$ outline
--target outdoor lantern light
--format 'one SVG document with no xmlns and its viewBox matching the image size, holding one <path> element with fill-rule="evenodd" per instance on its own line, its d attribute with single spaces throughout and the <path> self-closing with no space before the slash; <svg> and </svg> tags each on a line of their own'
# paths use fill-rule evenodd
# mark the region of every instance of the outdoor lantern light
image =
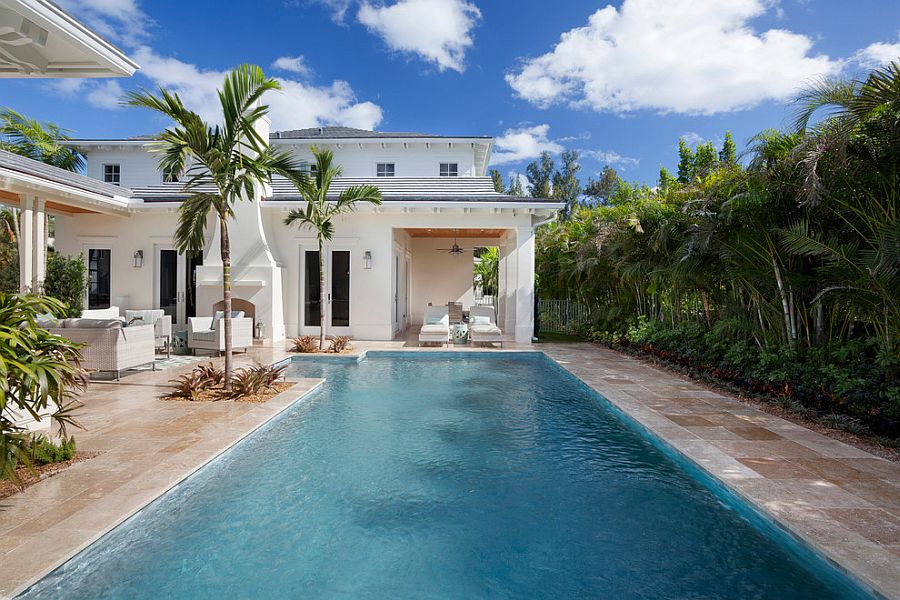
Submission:
<svg viewBox="0 0 900 600">
<path fill-rule="evenodd" d="M 134 267 L 137 268 L 142 268 L 143 262 L 143 250 L 136 250 L 133 255 Z"/>
<path fill-rule="evenodd" d="M 366 250 L 368 251 L 365 251 L 363 256 L 364 262 L 364 268 L 367 269 L 371 269 L 372 267 L 372 255 L 371 251 Z"/>
</svg>

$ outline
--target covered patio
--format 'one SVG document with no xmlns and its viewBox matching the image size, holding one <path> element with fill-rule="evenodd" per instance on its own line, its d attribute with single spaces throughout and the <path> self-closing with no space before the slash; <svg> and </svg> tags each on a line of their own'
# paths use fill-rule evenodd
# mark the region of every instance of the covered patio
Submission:
<svg viewBox="0 0 900 600">
<path fill-rule="evenodd" d="M 394 243 L 397 254 L 394 283 L 394 312 L 395 330 L 400 338 L 418 331 L 423 322 L 425 306 L 460 303 L 464 311 L 477 304 L 492 305 L 496 310 L 497 324 L 503 331 L 505 340 L 526 344 L 530 342 L 533 334 L 534 280 L 534 235 L 531 227 L 509 228 L 480 228 L 411 227 L 394 229 Z M 477 250 L 497 247 L 499 258 L 496 293 L 488 296 L 478 293 L 474 271 Z"/>
</svg>

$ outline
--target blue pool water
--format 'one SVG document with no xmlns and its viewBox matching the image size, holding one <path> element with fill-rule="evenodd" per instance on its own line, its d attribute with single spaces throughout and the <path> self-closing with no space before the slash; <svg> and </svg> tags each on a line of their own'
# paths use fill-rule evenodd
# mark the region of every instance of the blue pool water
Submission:
<svg viewBox="0 0 900 600">
<path fill-rule="evenodd" d="M 542 355 L 392 355 L 384 353 L 362 361 L 304 360 L 292 364 L 293 374 L 328 378 L 323 388 L 173 490 L 27 591 L 23 598 L 147 598 L 457 598 L 848 599 L 869 597 L 842 575 L 738 506 L 708 488 L 616 415 L 606 402 Z"/>
</svg>

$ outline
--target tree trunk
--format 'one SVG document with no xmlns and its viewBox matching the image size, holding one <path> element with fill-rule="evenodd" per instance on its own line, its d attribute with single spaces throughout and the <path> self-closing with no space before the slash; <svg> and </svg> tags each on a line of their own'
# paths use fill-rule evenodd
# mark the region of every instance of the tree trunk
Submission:
<svg viewBox="0 0 900 600">
<path fill-rule="evenodd" d="M 230 243 L 228 235 L 227 223 L 224 218 L 220 217 L 221 246 L 221 254 L 223 269 L 224 332 L 225 344 L 225 368 L 224 389 L 230 390 L 233 366 L 232 345 L 232 329 L 231 312 L 232 308 L 231 295 L 231 276 Z"/>
<path fill-rule="evenodd" d="M 821 300 L 816 303 L 816 332 L 815 337 L 817 345 L 822 345 L 824 341 L 824 308 Z"/>
<path fill-rule="evenodd" d="M 775 257 L 772 257 L 772 263 L 781 300 L 784 315 L 786 336 L 789 344 L 793 345 L 796 337 L 790 310 L 788 295 L 785 289 L 784 283 L 781 272 Z"/>
<path fill-rule="evenodd" d="M 706 290 L 701 290 L 701 295 L 703 306 L 705 316 L 708 327 L 711 327 L 711 312 L 709 298 L 708 294 Z"/>
<path fill-rule="evenodd" d="M 320 351 L 324 350 L 325 337 L 326 331 L 326 288 L 325 265 L 323 245 L 320 240 L 319 244 L 320 294 L 320 334 L 319 347 Z"/>
</svg>

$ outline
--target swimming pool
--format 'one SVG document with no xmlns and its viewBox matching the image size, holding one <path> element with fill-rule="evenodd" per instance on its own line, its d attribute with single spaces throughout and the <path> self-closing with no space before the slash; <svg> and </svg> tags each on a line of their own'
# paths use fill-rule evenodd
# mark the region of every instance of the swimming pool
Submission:
<svg viewBox="0 0 900 600">
<path fill-rule="evenodd" d="M 121 525 L 27 591 L 23 598 L 716 598 L 869 598 L 851 581 L 714 487 L 709 487 L 621 419 L 604 400 L 540 353 L 454 353 L 371 353 L 363 361 L 300 359 L 290 369 L 296 375 L 328 378 L 322 388 Z"/>
</svg>

